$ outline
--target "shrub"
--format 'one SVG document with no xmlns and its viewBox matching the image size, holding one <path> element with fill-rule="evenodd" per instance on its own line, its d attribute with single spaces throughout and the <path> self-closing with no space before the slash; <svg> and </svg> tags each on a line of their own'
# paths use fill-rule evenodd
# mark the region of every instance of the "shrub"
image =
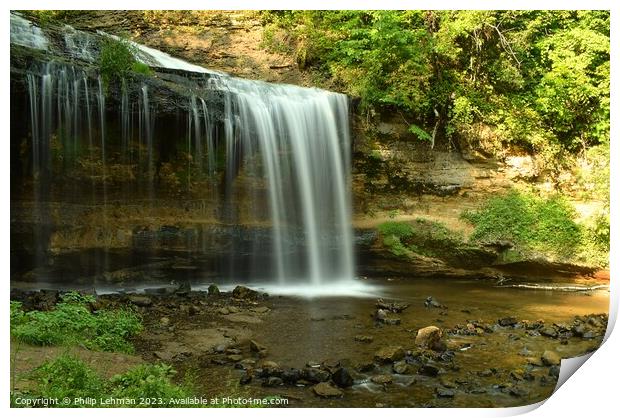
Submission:
<svg viewBox="0 0 620 418">
<path fill-rule="evenodd" d="M 539 197 L 533 194 L 513 190 L 504 195 L 491 198 L 478 210 L 463 212 L 462 217 L 476 227 L 470 239 L 476 242 L 487 242 L 507 240 L 513 243 L 518 251 L 523 255 L 534 252 L 542 253 L 549 256 L 569 259 L 574 257 L 582 239 L 581 229 L 574 220 L 575 214 L 573 207 L 562 197 L 558 195 L 547 198 Z"/>
<path fill-rule="evenodd" d="M 136 60 L 134 48 L 127 40 L 123 39 L 106 38 L 102 42 L 98 63 L 100 73 L 106 85 L 113 81 L 119 81 L 130 76 L 133 72 L 145 75 L 151 75 L 152 71 L 149 66 Z"/>
<path fill-rule="evenodd" d="M 137 314 L 132 311 L 124 309 L 114 310 L 103 310 L 92 313 L 87 304 L 95 300 L 90 296 L 83 296 L 76 292 L 70 292 L 62 296 L 62 301 L 56 305 L 54 309 L 48 312 L 38 311 L 23 312 L 21 305 L 17 302 L 11 302 L 11 334 L 16 340 L 35 345 L 69 345 L 82 344 L 93 350 L 109 351 L 132 352 L 133 348 L 128 339 L 142 330 L 141 321 Z"/>
<path fill-rule="evenodd" d="M 152 365 L 143 364 L 136 367 L 123 374 L 115 376 L 110 380 L 111 388 L 110 396 L 116 398 L 141 399 L 139 398 L 161 399 L 161 403 L 157 402 L 150 405 L 136 405 L 146 407 L 167 407 L 170 399 L 179 399 L 192 396 L 191 390 L 187 387 L 180 386 L 173 383 L 172 379 L 176 372 L 172 367 L 164 364 Z"/>
<path fill-rule="evenodd" d="M 64 354 L 53 360 L 45 363 L 35 370 L 33 374 L 38 383 L 37 395 L 43 398 L 54 398 L 60 400 L 67 397 L 72 399 L 78 397 L 82 398 L 91 397 L 99 397 L 104 389 L 104 383 L 94 370 L 90 368 L 82 361 L 70 355 Z M 66 405 L 56 405 L 61 407 Z"/>
</svg>

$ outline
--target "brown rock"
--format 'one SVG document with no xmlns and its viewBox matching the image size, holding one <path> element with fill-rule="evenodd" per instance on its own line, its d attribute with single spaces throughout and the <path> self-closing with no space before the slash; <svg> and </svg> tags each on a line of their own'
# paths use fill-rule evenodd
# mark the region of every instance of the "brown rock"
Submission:
<svg viewBox="0 0 620 418">
<path fill-rule="evenodd" d="M 322 382 L 315 385 L 312 389 L 315 394 L 320 397 L 325 398 L 338 398 L 343 396 L 343 391 L 326 382 Z"/>
<path fill-rule="evenodd" d="M 553 351 L 547 350 L 545 350 L 541 358 L 543 364 L 547 366 L 549 366 L 560 365 L 561 361 L 561 358 L 559 354 Z"/>
<path fill-rule="evenodd" d="M 377 362 L 384 363 L 392 363 L 399 360 L 403 359 L 405 357 L 405 353 L 404 349 L 400 346 L 389 346 L 383 348 L 376 352 L 374 357 Z"/>
<path fill-rule="evenodd" d="M 437 351 L 440 351 L 445 348 L 446 344 L 442 344 L 442 339 L 443 333 L 438 327 L 434 326 L 429 326 L 418 330 L 415 340 L 415 344 L 420 347 Z"/>
</svg>

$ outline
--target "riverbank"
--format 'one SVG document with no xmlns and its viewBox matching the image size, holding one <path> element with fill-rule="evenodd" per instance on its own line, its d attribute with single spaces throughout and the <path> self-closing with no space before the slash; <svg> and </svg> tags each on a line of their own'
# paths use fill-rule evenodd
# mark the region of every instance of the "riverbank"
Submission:
<svg viewBox="0 0 620 418">
<path fill-rule="evenodd" d="M 377 288 L 377 295 L 365 297 L 306 298 L 271 295 L 241 287 L 232 292 L 173 292 L 168 288 L 152 288 L 141 294 L 111 294 L 98 296 L 91 309 L 131 307 L 142 315 L 145 330 L 135 338 L 136 356 L 121 355 L 125 362 L 169 363 L 179 371 L 179 379 L 188 374 L 196 375 L 201 397 L 226 396 L 228 392 L 254 398 L 276 395 L 288 399 L 290 406 L 343 407 L 420 406 L 518 406 L 540 401 L 550 395 L 557 379 L 559 358 L 573 357 L 597 349 L 605 332 L 609 295 L 606 289 L 583 291 L 542 290 L 498 287 L 487 281 L 447 280 L 406 280 L 394 278 Z M 51 309 L 57 296 L 56 292 L 28 292 L 13 290 L 12 299 L 23 301 L 25 309 Z M 17 381 L 27 385 L 24 372 L 37 365 L 31 356 L 17 352 Z M 438 327 L 434 337 L 420 339 L 419 329 Z M 37 357 L 45 357 L 45 351 L 57 348 L 37 348 Z"/>
</svg>

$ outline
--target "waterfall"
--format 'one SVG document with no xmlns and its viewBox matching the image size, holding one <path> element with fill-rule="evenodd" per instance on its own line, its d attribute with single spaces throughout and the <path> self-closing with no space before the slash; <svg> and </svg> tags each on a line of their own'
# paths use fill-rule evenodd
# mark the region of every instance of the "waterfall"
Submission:
<svg viewBox="0 0 620 418">
<path fill-rule="evenodd" d="M 186 169 L 187 199 L 202 198 L 208 193 L 211 204 L 221 206 L 209 210 L 221 225 L 268 228 L 268 234 L 239 231 L 237 240 L 231 240 L 227 275 L 236 280 L 271 277 L 278 284 L 302 284 L 316 287 L 335 283 L 348 284 L 354 277 L 351 218 L 350 179 L 350 142 L 348 98 L 340 94 L 318 89 L 241 79 L 194 65 L 136 43 L 136 57 L 163 72 L 172 68 L 176 83 L 183 86 L 172 100 L 155 79 L 131 77 L 106 86 L 102 77 L 88 67 L 49 63 L 27 69 L 24 83 L 28 88 L 30 156 L 33 178 L 50 171 L 49 180 L 54 182 L 52 170 L 65 170 L 68 175 L 75 165 L 65 166 L 64 161 L 77 161 L 88 156 L 93 164 L 92 188 L 100 187 L 104 229 L 114 228 L 107 215 L 108 193 L 137 191 L 152 202 L 161 195 L 155 185 L 161 184 L 160 166 L 173 157 L 181 160 Z M 80 33 L 68 28 L 65 43 L 69 55 L 86 62 L 95 61 L 97 35 Z M 32 48 L 47 38 L 36 27 L 20 22 L 20 33 L 30 34 L 26 41 L 23 36 L 11 37 L 13 43 Z M 262 273 L 237 269 L 236 253 L 254 259 L 248 265 L 265 267 Z M 133 173 L 125 181 L 136 181 L 135 188 L 115 187 L 119 166 Z M 55 150 L 54 158 L 62 159 L 63 164 L 52 165 L 50 147 L 54 138 L 62 139 L 62 146 Z M 92 152 L 98 132 L 100 155 Z M 97 164 L 93 159 L 100 161 L 101 175 L 96 175 Z M 138 154 L 132 158 L 134 148 Z"/>
</svg>

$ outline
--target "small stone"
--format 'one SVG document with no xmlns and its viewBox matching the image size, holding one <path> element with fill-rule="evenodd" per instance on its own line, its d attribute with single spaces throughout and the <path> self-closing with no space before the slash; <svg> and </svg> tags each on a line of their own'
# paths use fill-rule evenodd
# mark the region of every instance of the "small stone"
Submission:
<svg viewBox="0 0 620 418">
<path fill-rule="evenodd" d="M 292 368 L 282 372 L 281 377 L 285 383 L 290 384 L 294 384 L 301 380 L 303 376 L 303 372 L 301 370 Z"/>
<path fill-rule="evenodd" d="M 552 338 L 556 338 L 558 337 L 558 333 L 554 328 L 550 326 L 545 326 L 547 327 L 544 327 L 539 331 L 541 335 Z"/>
<path fill-rule="evenodd" d="M 239 382 L 241 385 L 245 385 L 248 384 L 252 381 L 252 377 L 250 374 L 246 373 L 244 373 L 241 377 Z"/>
<path fill-rule="evenodd" d="M 453 398 L 455 395 L 455 391 L 451 389 L 443 388 L 436 388 L 435 393 L 436 391 L 437 396 L 441 398 Z"/>
<path fill-rule="evenodd" d="M 238 362 L 235 366 L 235 367 L 243 370 L 247 370 L 251 369 L 255 366 L 256 362 L 256 361 L 252 359 L 247 358 Z"/>
<path fill-rule="evenodd" d="M 505 327 L 510 326 L 514 326 L 518 322 L 516 318 L 512 317 L 506 317 L 498 320 L 498 324 L 501 326 Z"/>
<path fill-rule="evenodd" d="M 237 362 L 242 360 L 244 356 L 236 354 L 232 354 L 227 356 L 227 359 L 232 362 Z"/>
<path fill-rule="evenodd" d="M 403 375 L 412 374 L 411 366 L 404 361 L 399 361 L 394 363 L 392 368 L 394 372 L 394 373 Z"/>
<path fill-rule="evenodd" d="M 526 359 L 527 363 L 533 366 L 540 367 L 541 367 L 544 365 L 541 359 L 540 358 L 532 357 L 531 357 Z"/>
<path fill-rule="evenodd" d="M 328 371 L 312 368 L 307 368 L 303 370 L 303 378 L 308 381 L 314 383 L 326 382 L 330 379 L 330 375 Z"/>
<path fill-rule="evenodd" d="M 260 352 L 267 349 L 265 346 L 259 343 L 254 340 L 250 340 L 250 350 L 253 352 L 259 353 Z"/>
<path fill-rule="evenodd" d="M 256 313 L 263 314 L 268 312 L 271 310 L 267 307 L 263 306 L 259 307 L 255 307 L 250 310 Z"/>
<path fill-rule="evenodd" d="M 371 380 L 373 383 L 383 385 L 390 384 L 394 381 L 391 375 L 383 374 L 380 375 L 373 376 L 372 375 Z"/>
<path fill-rule="evenodd" d="M 239 313 L 240 311 L 240 309 L 234 306 L 229 306 L 228 309 L 229 312 L 232 313 Z"/>
<path fill-rule="evenodd" d="M 560 374 L 560 366 L 558 365 L 554 365 L 549 368 L 549 376 L 553 377 L 556 379 L 558 379 Z"/>
<path fill-rule="evenodd" d="M 560 365 L 561 361 L 561 358 L 555 351 L 545 350 L 541 358 L 543 364 L 547 366 L 551 366 Z"/>
<path fill-rule="evenodd" d="M 136 306 L 145 307 L 151 306 L 153 304 L 152 299 L 146 296 L 138 296 L 134 295 L 129 297 L 129 301 Z"/>
<path fill-rule="evenodd" d="M 375 369 L 375 365 L 374 362 L 370 361 L 363 361 L 358 363 L 354 366 L 356 371 L 364 373 L 365 372 L 369 372 Z"/>
<path fill-rule="evenodd" d="M 418 374 L 431 377 L 435 377 L 439 374 L 439 370 L 436 366 L 429 364 L 428 364 L 421 366 L 418 370 Z"/>
<path fill-rule="evenodd" d="M 274 387 L 283 385 L 283 380 L 279 377 L 272 376 L 270 377 L 269 377 L 263 381 L 262 386 L 267 387 Z"/>
<path fill-rule="evenodd" d="M 441 376 L 439 380 L 440 384 L 445 387 L 448 388 L 452 389 L 457 387 L 457 384 L 453 381 L 449 379 L 444 376 Z"/>
<path fill-rule="evenodd" d="M 481 377 L 489 377 L 493 375 L 493 370 L 489 369 L 485 369 L 485 370 L 480 371 L 476 374 Z"/>
<path fill-rule="evenodd" d="M 374 337 L 370 336 L 362 335 L 358 335 L 356 336 L 355 337 L 355 341 L 365 343 L 371 343 L 374 339 Z"/>
<path fill-rule="evenodd" d="M 333 382 L 338 386 L 343 388 L 353 386 L 354 381 L 347 369 L 341 367 L 334 372 L 331 377 Z"/>
<path fill-rule="evenodd" d="M 167 317 L 162 317 L 160 320 L 160 324 L 165 327 L 167 327 L 170 323 L 170 319 Z"/>
<path fill-rule="evenodd" d="M 405 353 L 403 348 L 399 346 L 389 346 L 383 348 L 376 352 L 374 357 L 377 362 L 384 363 L 392 363 L 399 360 L 403 359 L 405 357 Z"/>
<path fill-rule="evenodd" d="M 223 307 L 218 310 L 218 313 L 222 315 L 226 315 L 230 314 L 230 312 L 228 308 L 227 307 Z"/>
<path fill-rule="evenodd" d="M 424 303 L 425 307 L 430 308 L 442 308 L 443 306 L 435 299 L 431 296 L 428 296 L 425 301 Z"/>
<path fill-rule="evenodd" d="M 337 388 L 326 382 L 322 382 L 315 385 L 312 389 L 315 394 L 316 395 L 323 398 L 339 398 L 343 396 L 343 391 Z"/>
</svg>

